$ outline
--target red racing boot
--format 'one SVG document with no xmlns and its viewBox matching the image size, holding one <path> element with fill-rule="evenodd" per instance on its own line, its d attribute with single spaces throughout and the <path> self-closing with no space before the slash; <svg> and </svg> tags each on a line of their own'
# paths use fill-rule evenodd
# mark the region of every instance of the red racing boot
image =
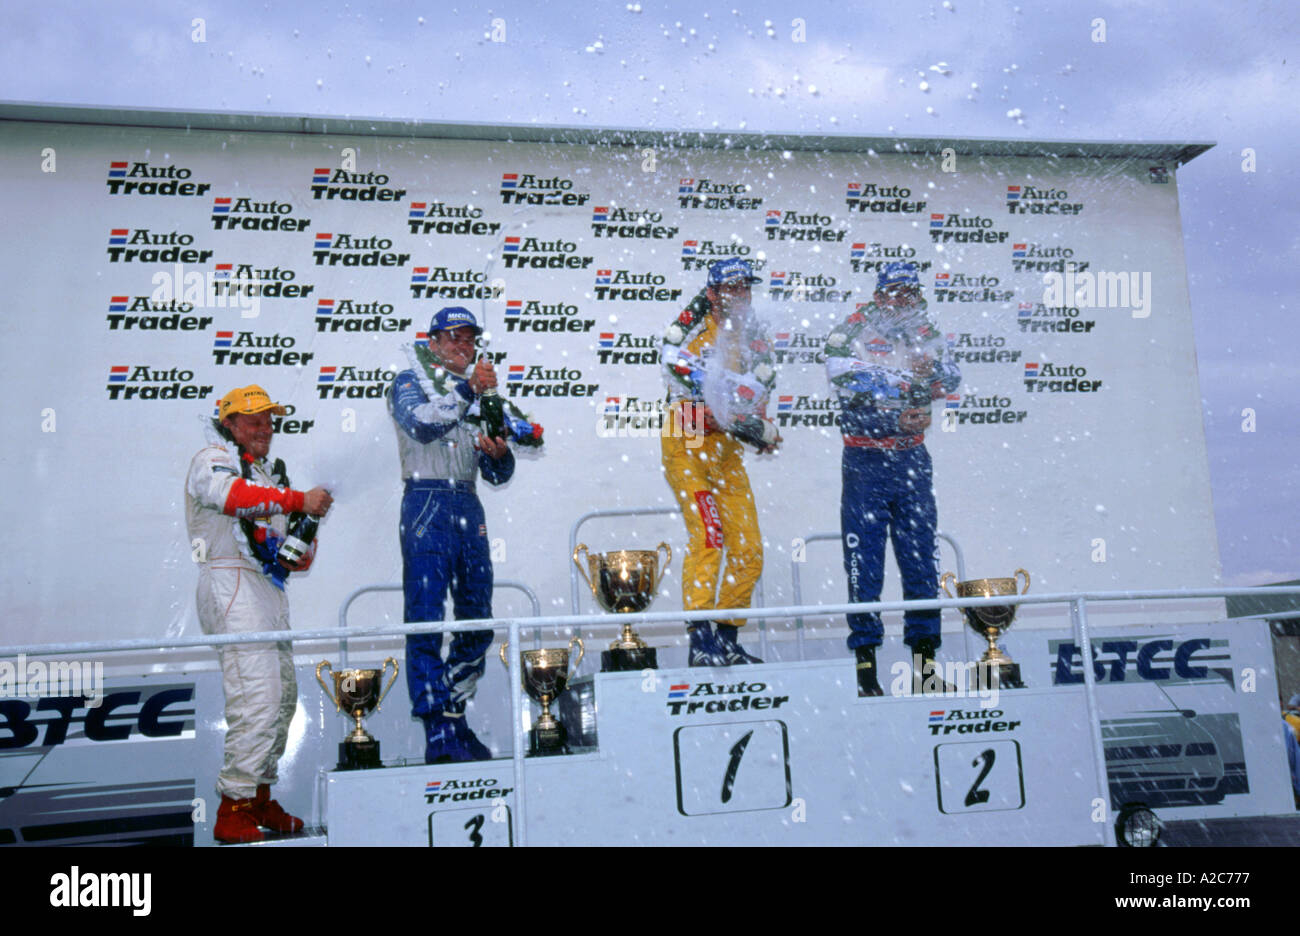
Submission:
<svg viewBox="0 0 1300 936">
<path fill-rule="evenodd" d="M 244 844 L 262 841 L 264 837 L 255 818 L 256 802 L 253 798 L 235 799 L 223 795 L 221 800 L 213 833 L 214 839 L 219 842 Z"/>
<path fill-rule="evenodd" d="M 270 784 L 262 784 L 257 787 L 257 794 L 251 810 L 252 818 L 259 825 L 277 833 L 292 833 L 302 831 L 304 824 L 302 820 L 285 812 L 276 800 L 270 799 Z"/>
</svg>

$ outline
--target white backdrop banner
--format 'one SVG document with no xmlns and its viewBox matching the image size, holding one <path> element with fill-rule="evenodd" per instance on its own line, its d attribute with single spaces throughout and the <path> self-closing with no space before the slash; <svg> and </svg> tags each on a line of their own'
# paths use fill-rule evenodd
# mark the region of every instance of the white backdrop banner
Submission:
<svg viewBox="0 0 1300 936">
<path fill-rule="evenodd" d="M 569 611 L 569 527 L 588 509 L 675 506 L 660 469 L 660 334 L 703 285 L 708 262 L 735 254 L 753 260 L 763 279 L 754 303 L 772 335 L 781 371 L 770 409 L 786 441 L 778 454 L 747 457 L 765 540 L 764 602 L 791 603 L 791 561 L 801 561 L 804 600 L 845 601 L 845 575 L 837 542 L 801 543 L 812 533 L 838 532 L 841 445 L 820 351 L 826 334 L 870 297 L 880 264 L 899 258 L 919 263 L 926 296 L 963 374 L 929 432 L 941 528 L 961 540 L 970 576 L 1005 576 L 1024 566 L 1040 591 L 1209 586 L 1220 576 L 1173 167 L 1138 159 L 960 158 L 950 173 L 938 155 L 663 149 L 650 167 L 634 147 L 163 129 L 9 122 L 0 141 L 3 276 L 11 306 L 0 327 L 4 388 L 4 519 L 11 545 L 0 572 L 5 644 L 196 634 L 194 549 L 184 530 L 183 480 L 216 402 L 228 389 L 256 382 L 289 407 L 272 447 L 299 489 L 325 483 L 336 494 L 314 569 L 289 583 L 295 627 L 328 626 L 348 592 L 366 583 L 401 581 L 397 526 L 402 481 L 383 391 L 406 361 L 398 345 L 417 339 L 442 305 L 465 305 L 482 319 L 507 395 L 546 428 L 545 450 L 520 453 L 515 479 L 499 490 L 480 484 L 498 576 L 528 583 L 548 613 Z M 677 516 L 593 521 L 579 537 L 595 550 L 685 545 Z M 359 605 L 356 624 L 402 620 L 398 594 Z M 680 606 L 676 558 L 655 611 Z M 1142 622 L 1144 609 L 1101 609 L 1098 623 Z M 1062 610 L 1024 609 L 1021 622 L 1060 625 Z M 527 613 L 519 593 L 498 593 L 498 614 Z M 892 563 L 885 598 L 900 595 Z"/>
</svg>

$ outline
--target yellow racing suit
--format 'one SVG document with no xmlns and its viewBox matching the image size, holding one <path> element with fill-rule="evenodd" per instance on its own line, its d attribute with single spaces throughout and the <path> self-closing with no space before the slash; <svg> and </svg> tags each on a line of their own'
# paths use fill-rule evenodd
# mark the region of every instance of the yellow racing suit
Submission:
<svg viewBox="0 0 1300 936">
<path fill-rule="evenodd" d="M 762 570 L 763 552 L 755 503 L 742 457 L 744 445 L 724 431 L 704 429 L 705 381 L 739 377 L 728 389 L 751 403 L 755 414 L 763 417 L 766 397 L 776 379 L 771 363 L 771 344 L 750 313 L 737 336 L 724 335 L 706 297 L 701 292 L 669 327 L 664 337 L 662 358 L 668 391 L 668 402 L 661 439 L 662 465 L 686 524 L 689 541 L 683 565 L 682 588 L 684 610 L 747 607 Z M 743 619 L 722 622 L 743 627 Z"/>
</svg>

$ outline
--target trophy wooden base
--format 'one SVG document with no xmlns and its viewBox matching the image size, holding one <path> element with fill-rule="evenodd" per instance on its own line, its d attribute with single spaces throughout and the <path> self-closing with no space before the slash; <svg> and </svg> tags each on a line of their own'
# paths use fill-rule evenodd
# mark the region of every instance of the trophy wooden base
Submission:
<svg viewBox="0 0 1300 936">
<path fill-rule="evenodd" d="M 615 672 L 638 671 L 646 669 L 658 669 L 657 660 L 657 649 L 652 647 L 644 647 L 636 649 L 625 649 L 619 648 L 603 651 L 601 655 L 601 672 Z"/>
<path fill-rule="evenodd" d="M 369 769 L 382 767 L 380 756 L 380 743 L 375 738 L 371 738 L 366 741 L 358 741 L 346 740 L 339 743 L 339 760 L 337 770 L 348 770 Z"/>
<path fill-rule="evenodd" d="M 976 685 L 982 688 L 1013 689 L 1022 689 L 1027 687 L 1021 678 L 1020 664 L 1013 662 L 1004 662 L 986 661 L 982 660 L 977 664 L 978 670 L 976 675 L 977 681 Z"/>
<path fill-rule="evenodd" d="M 550 756 L 569 753 L 567 742 L 567 731 L 562 723 L 557 722 L 555 726 L 550 728 L 535 727 L 529 730 L 529 744 L 528 757 Z"/>
</svg>

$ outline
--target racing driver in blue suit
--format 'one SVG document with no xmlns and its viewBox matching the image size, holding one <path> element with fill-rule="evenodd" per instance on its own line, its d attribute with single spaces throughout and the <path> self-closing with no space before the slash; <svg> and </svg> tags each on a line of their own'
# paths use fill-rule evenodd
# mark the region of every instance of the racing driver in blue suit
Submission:
<svg viewBox="0 0 1300 936">
<path fill-rule="evenodd" d="M 395 376 L 388 402 L 395 423 L 404 487 L 399 527 L 403 560 L 404 616 L 406 623 L 443 620 L 445 596 L 450 589 L 456 620 L 490 618 L 493 572 L 483 507 L 476 493 L 476 475 L 495 486 L 511 479 L 516 463 L 505 437 L 524 445 L 541 445 L 541 427 L 531 425 L 511 405 L 502 434 L 492 439 L 480 429 L 485 391 L 493 391 L 498 380 L 491 362 L 483 356 L 474 364 L 479 326 L 472 312 L 457 306 L 437 311 L 430 325 L 428 347 L 407 347 L 412 366 Z M 406 677 L 414 715 L 424 721 L 427 764 L 489 759 L 492 755 L 465 722 L 466 705 L 484 671 L 492 630 L 454 633 L 446 662 L 441 658 L 442 633 L 408 635 L 406 641 Z"/>
<path fill-rule="evenodd" d="M 825 347 L 827 375 L 832 391 L 839 398 L 843 441 L 841 519 L 844 558 L 850 602 L 879 602 L 883 585 L 885 538 L 891 537 L 906 600 L 934 599 L 937 595 L 936 540 L 937 514 L 930 457 L 923 437 L 931 422 L 931 402 L 955 391 L 961 379 L 957 366 L 947 358 L 945 340 L 929 317 L 914 263 L 887 263 L 879 275 L 872 302 L 863 304 L 828 336 Z M 882 696 L 875 656 L 884 634 L 879 613 L 849 614 L 849 648 L 855 652 L 860 696 Z M 913 686 L 923 686 L 933 672 L 934 656 L 941 642 L 939 610 L 904 612 L 904 640 L 914 653 Z"/>
</svg>

